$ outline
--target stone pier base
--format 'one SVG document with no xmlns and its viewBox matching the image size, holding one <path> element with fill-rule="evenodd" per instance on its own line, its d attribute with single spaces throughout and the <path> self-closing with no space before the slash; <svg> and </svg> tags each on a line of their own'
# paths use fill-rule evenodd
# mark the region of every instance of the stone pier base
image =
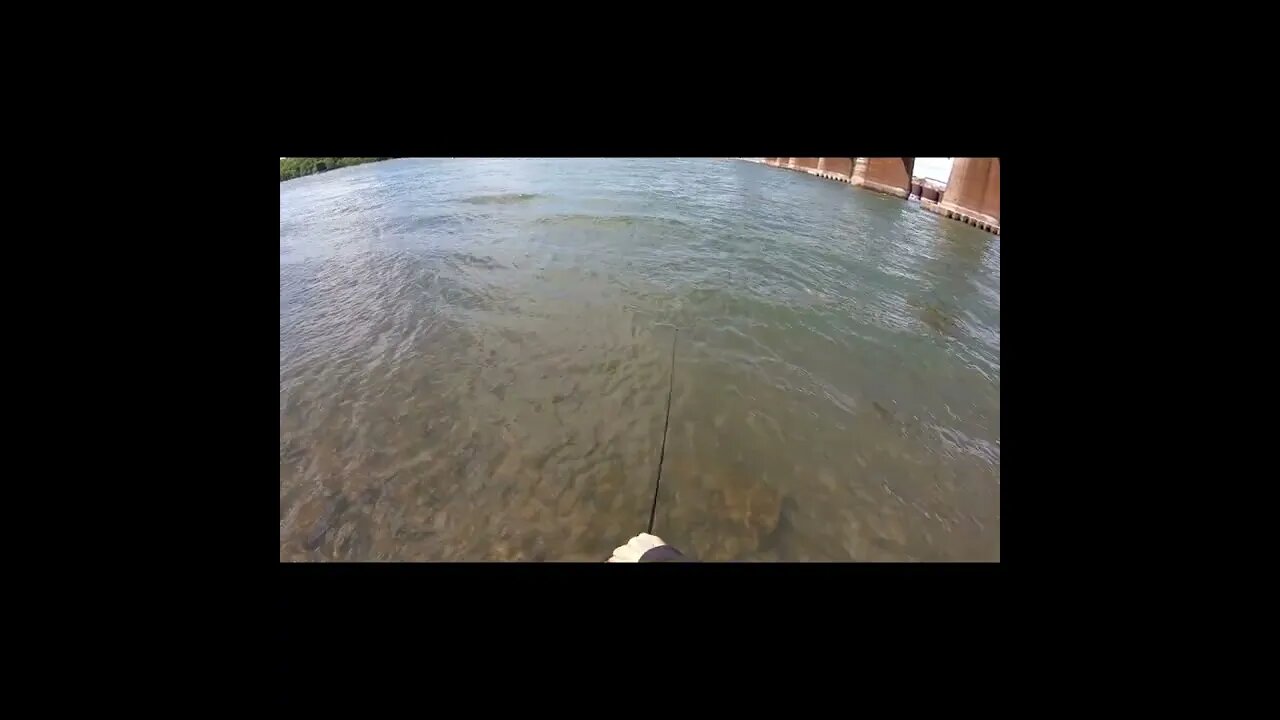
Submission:
<svg viewBox="0 0 1280 720">
<path fill-rule="evenodd" d="M 920 203 L 922 208 L 929 211 L 964 223 L 998 235 L 1000 234 L 1000 226 L 999 221 L 989 217 L 971 214 L 955 207 L 945 205 L 923 198 Z"/>
<path fill-rule="evenodd" d="M 864 179 L 860 184 L 861 186 L 881 193 L 895 196 L 903 199 L 907 198 L 909 194 L 909 190 L 899 187 L 888 185 L 871 180 Z"/>
<path fill-rule="evenodd" d="M 827 170 L 819 170 L 812 173 L 817 176 L 823 178 L 842 182 L 852 184 L 852 179 L 850 176 Z"/>
</svg>

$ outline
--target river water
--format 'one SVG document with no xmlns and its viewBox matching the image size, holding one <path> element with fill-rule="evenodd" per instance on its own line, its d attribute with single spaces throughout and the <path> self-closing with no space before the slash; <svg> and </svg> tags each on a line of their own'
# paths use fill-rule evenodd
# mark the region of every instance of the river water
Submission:
<svg viewBox="0 0 1280 720">
<path fill-rule="evenodd" d="M 1000 237 L 920 210 L 919 205 L 793 171 L 725 159 L 402 159 L 337 170 L 280 184 L 280 560 L 604 560 L 649 520 L 676 339 L 670 418 L 654 533 L 701 560 L 872 561 L 999 560 L 1000 534 Z"/>
</svg>

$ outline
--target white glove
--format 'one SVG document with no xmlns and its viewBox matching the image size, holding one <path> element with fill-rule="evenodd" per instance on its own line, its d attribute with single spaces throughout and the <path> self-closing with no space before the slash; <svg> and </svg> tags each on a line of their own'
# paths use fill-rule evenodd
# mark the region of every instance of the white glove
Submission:
<svg viewBox="0 0 1280 720">
<path fill-rule="evenodd" d="M 649 550 L 667 544 L 659 537 L 646 533 L 641 533 L 629 540 L 626 544 L 615 549 L 607 562 L 639 562 L 642 555 Z"/>
</svg>

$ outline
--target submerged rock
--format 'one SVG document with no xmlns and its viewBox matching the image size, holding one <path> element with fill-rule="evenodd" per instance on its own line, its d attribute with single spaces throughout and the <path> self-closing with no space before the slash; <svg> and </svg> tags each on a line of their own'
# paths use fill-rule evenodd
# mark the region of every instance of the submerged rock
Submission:
<svg viewBox="0 0 1280 720">
<path fill-rule="evenodd" d="M 315 497 L 305 503 L 300 508 L 295 520 L 296 526 L 301 530 L 303 547 L 307 550 L 313 551 L 319 548 L 331 527 L 338 523 L 342 514 L 351 504 L 340 492 L 327 495 Z"/>
<path fill-rule="evenodd" d="M 334 538 L 335 555 L 346 551 L 348 543 L 355 533 L 355 522 L 345 522 L 338 530 Z"/>
<path fill-rule="evenodd" d="M 744 483 L 737 481 L 725 485 L 723 477 L 716 488 L 690 493 L 669 509 L 667 516 L 676 533 L 685 531 L 690 545 L 687 549 L 697 558 L 710 561 L 722 561 L 751 559 L 779 526 L 782 516 L 783 497 L 774 489 L 762 483 Z"/>
<path fill-rule="evenodd" d="M 781 517 L 782 497 L 778 492 L 762 484 L 753 484 L 745 487 L 727 487 L 722 490 L 722 498 L 725 520 L 748 528 L 757 539 L 767 535 L 775 530 Z"/>
</svg>

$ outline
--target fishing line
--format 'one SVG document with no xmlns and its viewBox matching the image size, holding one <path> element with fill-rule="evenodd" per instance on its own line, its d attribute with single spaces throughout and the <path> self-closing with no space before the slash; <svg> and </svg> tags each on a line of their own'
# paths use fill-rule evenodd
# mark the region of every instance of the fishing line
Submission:
<svg viewBox="0 0 1280 720">
<path fill-rule="evenodd" d="M 669 423 L 674 377 L 675 358 L 676 346 L 678 338 L 678 327 L 673 337 L 669 389 L 663 433 L 660 452 L 660 456 L 655 485 L 655 490 L 647 532 L 652 535 L 660 486 L 663 462 L 665 454 L 665 445 Z"/>
</svg>

